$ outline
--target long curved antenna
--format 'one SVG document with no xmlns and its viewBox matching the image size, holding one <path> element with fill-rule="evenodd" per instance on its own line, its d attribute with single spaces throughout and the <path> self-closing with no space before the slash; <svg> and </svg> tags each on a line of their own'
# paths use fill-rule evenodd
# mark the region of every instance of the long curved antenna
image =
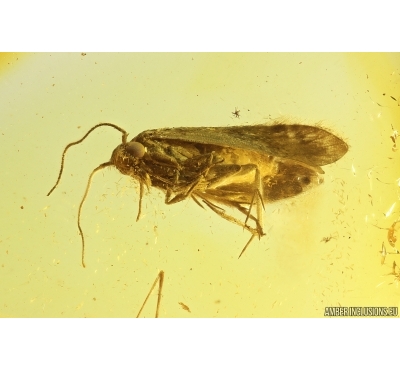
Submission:
<svg viewBox="0 0 400 370">
<path fill-rule="evenodd" d="M 144 186 L 141 180 L 140 183 L 140 194 L 139 203 L 138 212 L 136 220 L 136 222 L 139 221 L 140 215 L 141 215 L 142 205 L 142 201 L 144 190 Z"/>
<path fill-rule="evenodd" d="M 84 237 L 83 232 L 80 225 L 80 220 L 81 210 L 84 202 L 87 196 L 88 192 L 90 188 L 92 178 L 95 173 L 100 170 L 107 167 L 115 165 L 111 162 L 105 162 L 93 170 L 89 177 L 86 189 L 83 197 L 79 206 L 77 223 L 79 231 L 81 236 L 82 242 L 82 265 L 85 269 L 84 257 L 85 247 Z"/>
<path fill-rule="evenodd" d="M 60 181 L 62 174 L 64 166 L 64 158 L 67 151 L 71 146 L 76 145 L 80 143 L 93 131 L 97 128 L 103 126 L 107 126 L 112 127 L 121 132 L 122 134 L 122 143 L 126 145 L 128 133 L 123 129 L 116 125 L 111 123 L 100 123 L 91 128 L 80 140 L 71 143 L 66 146 L 63 152 L 61 162 L 61 166 L 56 184 L 52 188 L 47 195 L 48 197 L 58 185 Z"/>
</svg>

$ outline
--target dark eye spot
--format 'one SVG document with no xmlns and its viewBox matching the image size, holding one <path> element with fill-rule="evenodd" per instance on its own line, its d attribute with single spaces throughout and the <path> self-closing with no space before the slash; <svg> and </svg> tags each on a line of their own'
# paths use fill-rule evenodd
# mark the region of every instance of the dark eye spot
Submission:
<svg viewBox="0 0 400 370">
<path fill-rule="evenodd" d="M 309 185 L 311 182 L 311 181 L 310 177 L 306 176 L 304 177 L 300 177 L 298 178 L 301 183 L 301 184 L 305 185 Z"/>
<path fill-rule="evenodd" d="M 127 143 L 125 148 L 128 153 L 137 158 L 141 158 L 144 156 L 145 152 L 146 151 L 144 146 L 141 143 L 137 142 L 131 142 Z"/>
</svg>

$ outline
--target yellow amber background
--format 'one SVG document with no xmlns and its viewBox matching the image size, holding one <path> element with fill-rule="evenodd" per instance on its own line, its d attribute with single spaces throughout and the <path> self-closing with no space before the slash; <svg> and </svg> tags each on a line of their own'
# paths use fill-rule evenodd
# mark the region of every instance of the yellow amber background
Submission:
<svg viewBox="0 0 400 370">
<path fill-rule="evenodd" d="M 1 183 L 0 280 L 0 317 L 135 317 L 159 271 L 166 272 L 160 312 L 160 317 L 322 317 L 326 306 L 400 306 L 400 290 L 391 272 L 394 259 L 400 265 L 400 257 L 390 253 L 382 266 L 379 252 L 384 241 L 388 252 L 392 251 L 387 241 L 387 231 L 375 227 L 389 228 L 399 217 L 400 151 L 392 151 L 391 128 L 400 129 L 400 54 L 274 53 L 71 53 L 0 54 L 0 131 L 2 167 Z M 86 240 L 86 269 L 80 265 L 81 242 L 76 223 L 78 209 L 90 171 L 107 160 L 122 138 L 118 132 L 110 128 L 97 129 L 80 145 L 71 148 L 66 157 L 64 173 L 59 186 L 50 197 L 46 196 L 57 178 L 62 151 L 66 144 L 79 139 L 98 122 L 112 122 L 126 129 L 132 138 L 144 130 L 180 126 L 222 126 L 261 123 L 284 116 L 289 122 L 320 124 L 343 138 L 349 145 L 349 152 L 338 162 L 324 167 L 325 183 L 298 197 L 266 205 L 265 225 L 268 235 L 252 243 L 240 260 L 238 256 L 249 237 L 248 233 L 189 200 L 170 206 L 164 205 L 164 195 L 154 188 L 144 197 L 142 220 L 135 222 L 139 198 L 137 184 L 112 168 L 96 174 L 82 213 L 82 225 Z M 154 291 L 141 316 L 154 318 L 156 295 Z M 240 109 L 240 119 L 231 115 L 235 108 Z M 190 308 L 190 314 L 179 302 Z"/>
</svg>

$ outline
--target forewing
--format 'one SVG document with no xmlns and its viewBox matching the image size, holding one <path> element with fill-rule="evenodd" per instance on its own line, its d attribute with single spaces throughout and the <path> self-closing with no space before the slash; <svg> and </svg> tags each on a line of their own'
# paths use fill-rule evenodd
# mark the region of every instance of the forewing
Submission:
<svg viewBox="0 0 400 370">
<path fill-rule="evenodd" d="M 341 158 L 348 151 L 348 146 L 344 141 L 333 134 L 319 127 L 296 124 L 285 124 L 280 123 L 271 125 L 234 126 L 230 127 L 193 127 L 171 128 L 145 131 L 137 137 L 143 136 L 155 140 L 178 140 L 196 143 L 218 145 L 218 146 L 239 148 L 258 152 L 269 155 L 292 159 L 314 166 L 320 166 L 332 163 Z"/>
</svg>

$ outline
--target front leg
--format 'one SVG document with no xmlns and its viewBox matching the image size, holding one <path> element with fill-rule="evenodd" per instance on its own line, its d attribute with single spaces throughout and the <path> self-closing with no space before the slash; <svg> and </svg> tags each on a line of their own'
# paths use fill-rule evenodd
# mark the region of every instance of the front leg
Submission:
<svg viewBox="0 0 400 370">
<path fill-rule="evenodd" d="M 168 187 L 166 191 L 165 204 L 172 204 L 177 203 L 191 196 L 194 190 L 200 187 L 205 188 L 207 187 L 206 177 L 209 171 L 216 163 L 214 153 L 212 152 L 207 154 L 198 156 L 191 158 L 184 162 L 183 166 L 177 174 L 175 182 L 172 186 Z"/>
</svg>

